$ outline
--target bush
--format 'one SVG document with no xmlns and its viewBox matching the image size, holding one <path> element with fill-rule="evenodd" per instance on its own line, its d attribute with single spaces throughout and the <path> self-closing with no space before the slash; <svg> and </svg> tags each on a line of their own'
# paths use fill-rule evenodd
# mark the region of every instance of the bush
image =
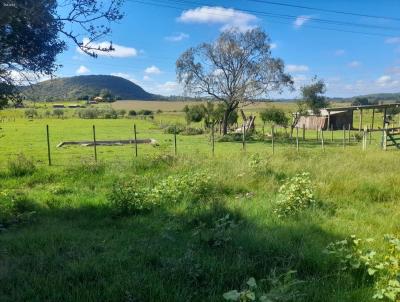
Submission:
<svg viewBox="0 0 400 302">
<path fill-rule="evenodd" d="M 204 133 L 204 130 L 200 128 L 195 128 L 187 127 L 180 133 L 183 135 L 200 135 Z"/>
<path fill-rule="evenodd" d="M 118 114 L 116 110 L 112 109 L 105 109 L 103 112 L 103 117 L 106 119 L 116 119 L 118 118 Z"/>
<path fill-rule="evenodd" d="M 143 115 L 147 116 L 149 115 L 153 115 L 153 111 L 145 109 L 138 111 L 138 115 Z"/>
<path fill-rule="evenodd" d="M 87 119 L 96 119 L 98 118 L 100 113 L 98 109 L 96 108 L 84 108 L 86 109 L 79 110 L 78 115 L 80 118 Z"/>
<path fill-rule="evenodd" d="M 61 118 L 60 117 L 64 116 L 64 110 L 60 109 L 54 109 L 53 111 L 53 115 L 57 117 L 57 118 Z"/>
<path fill-rule="evenodd" d="M 294 215 L 307 208 L 312 207 L 315 203 L 314 196 L 309 175 L 308 173 L 302 173 L 296 175 L 287 181 L 280 187 L 279 192 L 279 198 L 276 204 L 274 211 L 280 217 Z"/>
<path fill-rule="evenodd" d="M 149 201 L 147 190 L 141 186 L 137 180 L 131 180 L 129 181 L 120 181 L 114 184 L 111 192 L 108 197 L 108 199 L 114 207 L 119 214 L 127 214 L 141 212 L 150 210 L 154 206 L 153 202 Z"/>
<path fill-rule="evenodd" d="M 165 127 L 164 128 L 164 133 L 167 134 L 174 134 L 176 130 L 176 134 L 178 134 L 182 133 L 185 129 L 185 127 L 178 125 L 177 126 L 173 125 L 169 125 Z"/>
<path fill-rule="evenodd" d="M 31 159 L 29 159 L 22 154 L 19 154 L 15 160 L 12 160 L 8 161 L 8 171 L 10 175 L 15 177 L 19 177 L 32 174 L 36 171 L 36 167 L 34 163 Z"/>
<path fill-rule="evenodd" d="M 137 114 L 138 113 L 134 110 L 129 110 L 128 113 L 128 115 L 132 117 L 132 116 L 136 116 Z"/>
<path fill-rule="evenodd" d="M 25 117 L 29 118 L 33 118 L 38 116 L 38 113 L 36 109 L 30 108 L 28 109 L 26 109 L 24 113 L 25 115 Z"/>
</svg>

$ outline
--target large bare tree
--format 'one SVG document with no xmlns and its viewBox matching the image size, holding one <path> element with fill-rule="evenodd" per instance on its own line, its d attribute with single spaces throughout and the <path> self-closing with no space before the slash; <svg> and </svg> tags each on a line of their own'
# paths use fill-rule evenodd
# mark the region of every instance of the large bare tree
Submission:
<svg viewBox="0 0 400 302">
<path fill-rule="evenodd" d="M 214 100 L 224 102 L 225 110 L 223 122 L 223 134 L 227 133 L 229 115 L 241 105 L 245 105 L 253 102 L 260 97 L 265 97 L 272 91 L 282 92 L 283 87 L 292 87 L 293 82 L 291 76 L 284 72 L 284 64 L 282 60 L 271 56 L 271 50 L 270 40 L 267 34 L 258 27 L 244 32 L 237 29 L 232 29 L 222 32 L 217 40 L 213 43 L 204 43 L 189 49 L 182 54 L 176 63 L 177 78 L 187 92 L 198 95 L 208 95 Z"/>
</svg>

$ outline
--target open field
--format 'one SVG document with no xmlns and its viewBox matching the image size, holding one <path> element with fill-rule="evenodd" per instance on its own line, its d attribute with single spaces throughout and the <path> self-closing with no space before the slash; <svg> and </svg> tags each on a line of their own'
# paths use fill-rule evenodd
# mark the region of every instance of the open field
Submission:
<svg viewBox="0 0 400 302">
<path fill-rule="evenodd" d="M 358 237 L 376 239 L 369 245 L 378 255 L 387 256 L 383 243 L 384 234 L 400 234 L 400 187 L 398 151 L 392 149 L 386 152 L 380 151 L 380 133 L 375 133 L 364 152 L 353 133 L 343 149 L 343 131 L 325 133 L 324 151 L 315 131 L 307 131 L 305 141 L 300 139 L 298 153 L 294 140 L 287 139 L 284 129 L 278 129 L 273 155 L 270 136 L 266 135 L 261 141 L 248 141 L 244 151 L 241 142 L 216 142 L 214 157 L 211 152 L 210 134 L 177 136 L 177 156 L 174 156 L 173 135 L 164 133 L 159 124 L 185 124 L 184 118 L 179 109 L 179 103 L 170 108 L 153 108 L 164 110 L 152 120 L 122 118 L 113 120 L 100 119 L 86 120 L 73 117 L 72 110 L 65 119 L 49 118 L 25 119 L 22 110 L 0 112 L 4 119 L 0 126 L 0 219 L 5 220 L 1 202 L 13 199 L 16 203 L 16 216 L 0 227 L 0 301 L 224 301 L 222 294 L 231 290 L 245 288 L 247 279 L 254 277 L 260 285 L 262 279 L 272 279 L 290 270 L 296 270 L 295 279 L 303 282 L 295 285 L 298 295 L 290 288 L 277 298 L 270 301 L 372 301 L 376 285 L 363 266 L 358 270 L 340 270 L 340 259 L 322 252 L 328 244 L 354 234 Z M 281 185 L 301 172 L 308 172 L 316 205 L 290 217 L 280 217 L 275 213 Z M 59 142 L 69 140 L 92 140 L 92 125 L 96 126 L 97 139 L 129 139 L 133 137 L 133 123 L 138 127 L 138 138 L 155 138 L 160 146 L 140 145 L 136 158 L 133 145 L 97 147 L 98 163 L 94 163 L 94 148 L 79 146 L 55 148 Z M 121 212 L 115 202 L 116 184 L 135 181 L 130 193 L 149 194 L 155 203 L 147 211 Z M 32 160 L 36 168 L 25 175 L 15 175 L 10 166 L 21 152 Z M 49 125 L 52 166 L 47 167 L 46 125 Z M 132 109 L 154 109 L 148 105 L 134 102 Z M 290 111 L 292 104 L 276 104 Z M 371 119 L 368 114 L 363 120 L 367 125 Z M 257 113 L 259 108 L 245 109 Z M 263 131 L 258 120 L 258 132 Z M 271 281 L 267 288 L 274 288 Z M 359 124 L 355 117 L 354 127 Z"/>
</svg>

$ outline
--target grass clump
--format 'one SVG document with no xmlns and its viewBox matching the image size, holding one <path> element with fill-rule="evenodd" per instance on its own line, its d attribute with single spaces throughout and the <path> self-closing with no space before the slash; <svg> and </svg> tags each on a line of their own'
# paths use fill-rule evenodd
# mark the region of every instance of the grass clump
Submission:
<svg viewBox="0 0 400 302">
<path fill-rule="evenodd" d="M 280 217 L 288 216 L 292 216 L 297 214 L 303 210 L 314 206 L 316 202 L 315 202 L 313 190 L 309 174 L 304 172 L 305 173 L 298 174 L 288 180 L 280 187 L 279 192 L 279 197 L 278 201 L 275 206 L 274 212 Z"/>
<path fill-rule="evenodd" d="M 36 167 L 33 161 L 25 156 L 23 153 L 19 154 L 15 160 L 12 160 L 8 161 L 8 171 L 11 176 L 16 177 L 20 177 L 28 175 L 32 175 L 36 170 Z"/>
<path fill-rule="evenodd" d="M 32 217 L 36 212 L 36 205 L 29 199 L 23 194 L 12 193 L 4 191 L 0 192 L 0 230 L 7 228 L 15 224 L 25 223 L 30 221 Z"/>
</svg>

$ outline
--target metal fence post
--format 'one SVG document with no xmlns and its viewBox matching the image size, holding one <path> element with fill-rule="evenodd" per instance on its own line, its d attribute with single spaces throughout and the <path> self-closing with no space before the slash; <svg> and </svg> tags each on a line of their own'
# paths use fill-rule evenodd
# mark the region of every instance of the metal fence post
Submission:
<svg viewBox="0 0 400 302">
<path fill-rule="evenodd" d="M 137 139 L 137 135 L 136 124 L 134 124 L 134 133 L 135 149 L 135 157 L 139 156 L 138 155 Z"/>
</svg>

